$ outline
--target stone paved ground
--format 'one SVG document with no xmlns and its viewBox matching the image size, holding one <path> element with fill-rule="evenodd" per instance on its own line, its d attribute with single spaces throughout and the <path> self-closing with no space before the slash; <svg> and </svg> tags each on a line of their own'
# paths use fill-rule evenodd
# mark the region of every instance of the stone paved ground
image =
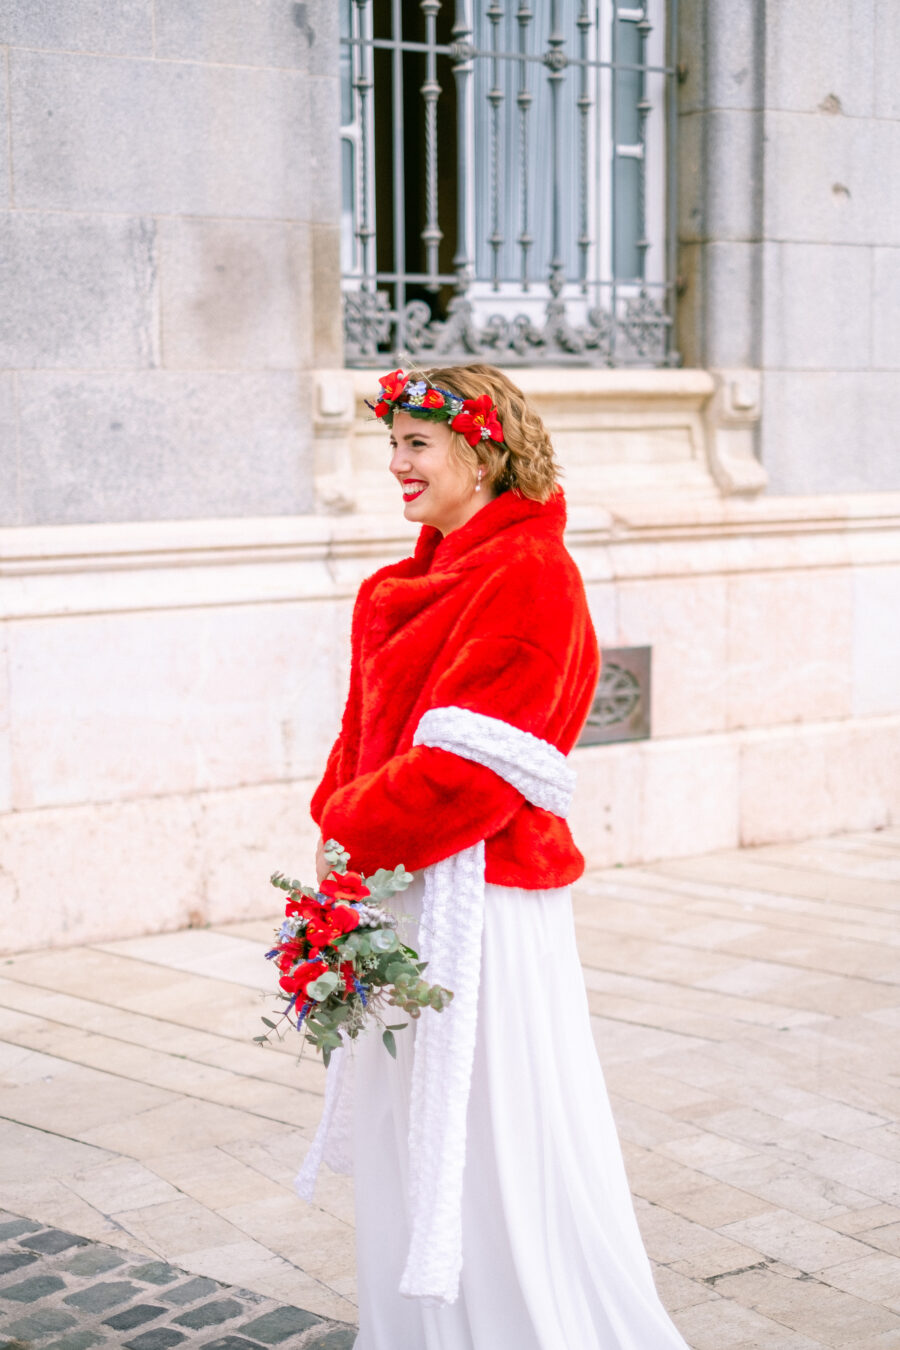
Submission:
<svg viewBox="0 0 900 1350">
<path fill-rule="evenodd" d="M 161 1260 L 153 1260 L 0 1211 L 0 1350 L 92 1350 L 96 1347 L 122 1347 L 126 1350 L 173 1350 L 180 1346 L 210 1350 L 325 1350 L 352 1350 L 356 1327 L 329 1323 L 297 1307 L 281 1305 L 257 1293 L 191 1275 Z"/>
<path fill-rule="evenodd" d="M 588 874 L 576 892 L 579 939 L 595 1027 L 644 1234 L 664 1300 L 695 1350 L 899 1350 L 900 1337 L 900 828 L 865 834 Z M 260 959 L 272 925 L 251 923 L 61 951 L 39 951 L 0 962 L 0 1203 L 37 1226 L 10 1241 L 10 1253 L 36 1253 L 27 1243 L 51 1227 L 104 1245 L 37 1254 L 52 1270 L 30 1263 L 3 1276 L 4 1288 L 47 1276 L 86 1288 L 127 1280 L 139 1292 L 33 1344 L 75 1350 L 78 1333 L 135 1304 L 170 1307 L 162 1294 L 201 1279 L 229 1287 L 199 1294 L 197 1308 L 256 1296 L 346 1324 L 354 1319 L 351 1191 L 345 1180 L 327 1175 L 312 1210 L 292 1195 L 291 1178 L 320 1111 L 323 1074 L 313 1061 L 297 1066 L 291 1048 L 261 1051 L 250 1044 L 272 972 Z M 78 1307 L 56 1286 L 28 1305 L 0 1296 L 6 1326 L 46 1309 Z M 124 1265 L 85 1275 L 61 1267 L 107 1248 L 124 1256 Z M 134 1263 L 176 1268 L 179 1283 L 149 1288 Z M 222 1343 L 224 1332 L 214 1325 L 189 1330 L 189 1344 Z"/>
</svg>

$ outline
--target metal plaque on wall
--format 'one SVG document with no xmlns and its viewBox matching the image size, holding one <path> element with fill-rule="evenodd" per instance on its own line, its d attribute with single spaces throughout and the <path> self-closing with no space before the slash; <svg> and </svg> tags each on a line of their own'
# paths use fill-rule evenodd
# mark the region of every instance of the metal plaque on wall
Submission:
<svg viewBox="0 0 900 1350">
<path fill-rule="evenodd" d="M 577 745 L 583 746 L 649 738 L 651 729 L 650 713 L 651 703 L 651 647 L 602 648 L 602 669 L 594 701 Z"/>
</svg>

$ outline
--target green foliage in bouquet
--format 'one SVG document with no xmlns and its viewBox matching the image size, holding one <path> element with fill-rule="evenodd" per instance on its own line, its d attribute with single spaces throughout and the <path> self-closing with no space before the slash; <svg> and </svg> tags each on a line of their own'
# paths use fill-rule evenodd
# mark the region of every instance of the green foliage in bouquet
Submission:
<svg viewBox="0 0 900 1350">
<path fill-rule="evenodd" d="M 336 840 L 328 840 L 323 850 L 331 870 L 317 890 L 277 872 L 270 877 L 273 885 L 289 894 L 276 946 L 266 954 L 281 971 L 279 996 L 287 1002 L 276 1021 L 263 1016 L 267 1031 L 254 1039 L 264 1045 L 273 1033 L 280 1035 L 284 1022 L 304 1033 L 305 1041 L 321 1052 L 326 1065 L 345 1037 L 354 1039 L 372 1018 L 382 1026 L 382 1040 L 390 1053 L 396 1057 L 395 1033 L 409 1023 L 387 1025 L 383 1014 L 392 1006 L 416 1020 L 426 1007 L 440 1012 L 452 1000 L 453 992 L 422 978 L 427 964 L 397 936 L 397 920 L 385 906 L 413 880 L 401 863 L 392 870 L 380 868 L 370 878 L 348 870 L 349 855 Z"/>
</svg>

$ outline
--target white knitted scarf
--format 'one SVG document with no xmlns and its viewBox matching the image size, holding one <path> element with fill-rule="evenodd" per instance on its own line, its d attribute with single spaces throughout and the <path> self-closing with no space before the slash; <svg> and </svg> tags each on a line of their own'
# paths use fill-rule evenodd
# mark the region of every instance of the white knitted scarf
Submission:
<svg viewBox="0 0 900 1350">
<path fill-rule="evenodd" d="M 424 869 L 424 896 L 418 939 L 419 958 L 428 961 L 427 978 L 454 991 L 454 1001 L 439 1015 L 425 1014 L 416 1024 L 410 1104 L 409 1147 L 411 1240 L 399 1292 L 438 1305 L 456 1301 L 462 1262 L 462 1192 L 466 1145 L 466 1120 L 476 1037 L 485 895 L 485 857 L 483 841 Z M 576 775 L 558 748 L 501 720 L 452 705 L 426 711 L 416 730 L 413 743 L 442 749 L 486 766 L 519 790 L 530 803 L 564 817 L 568 814 Z M 344 1049 L 334 1052 L 328 1073 L 322 1119 L 295 1183 L 298 1195 L 311 1202 L 320 1164 L 324 1159 L 334 1171 L 352 1171 L 352 1063 Z"/>
</svg>

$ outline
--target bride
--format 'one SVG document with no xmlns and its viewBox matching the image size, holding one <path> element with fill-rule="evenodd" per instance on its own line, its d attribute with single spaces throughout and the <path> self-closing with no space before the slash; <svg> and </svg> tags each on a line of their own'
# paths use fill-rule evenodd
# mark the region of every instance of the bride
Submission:
<svg viewBox="0 0 900 1350">
<path fill-rule="evenodd" d="M 384 377 L 373 410 L 390 431 L 390 471 L 399 482 L 405 518 L 422 526 L 413 556 L 377 572 L 360 587 L 353 616 L 351 680 L 342 726 L 311 806 L 321 830 L 318 879 L 328 874 L 323 841 L 337 839 L 363 874 L 402 862 L 416 877 L 403 899 L 405 938 L 429 958 L 428 978 L 455 990 L 450 1008 L 409 1025 L 391 1059 L 377 1034 L 365 1034 L 330 1067 L 323 1126 L 336 1130 L 336 1096 L 350 1097 L 349 1146 L 355 1177 L 359 1331 L 355 1350 L 687 1350 L 658 1299 L 634 1214 L 615 1128 L 595 1049 L 574 933 L 570 889 L 585 867 L 565 820 L 573 775 L 565 759 L 582 729 L 595 693 L 600 661 L 580 576 L 562 541 L 567 512 L 550 441 L 541 420 L 501 370 L 476 365 L 431 371 L 416 380 L 398 371 Z M 324 1143 L 317 1138 L 298 1188 L 308 1196 Z"/>
</svg>

